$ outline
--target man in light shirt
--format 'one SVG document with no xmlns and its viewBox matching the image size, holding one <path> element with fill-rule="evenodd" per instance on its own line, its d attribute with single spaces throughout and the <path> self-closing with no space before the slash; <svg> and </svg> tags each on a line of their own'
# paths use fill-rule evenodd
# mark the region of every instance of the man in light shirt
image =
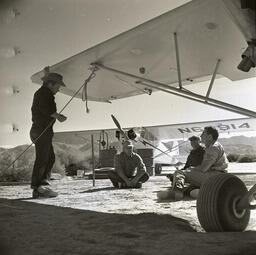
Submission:
<svg viewBox="0 0 256 255">
<path fill-rule="evenodd" d="M 205 127 L 203 132 L 201 135 L 201 140 L 205 145 L 205 151 L 202 163 L 195 167 L 190 167 L 186 170 L 179 170 L 175 171 L 174 176 L 174 180 L 172 188 L 172 191 L 175 198 L 182 198 L 182 190 L 184 187 L 185 182 L 193 185 L 199 187 L 211 176 L 227 172 L 228 162 L 227 158 L 222 145 L 217 141 L 219 135 L 217 130 L 213 126 Z"/>
<path fill-rule="evenodd" d="M 145 163 L 144 165 L 142 158 L 138 154 L 133 152 L 133 143 L 129 140 L 125 140 L 122 145 L 124 151 L 119 154 L 115 155 L 114 162 L 115 170 L 109 172 L 108 175 L 114 187 L 119 188 L 140 188 L 144 182 L 145 182 L 149 179 L 149 175 L 146 171 Z"/>
</svg>

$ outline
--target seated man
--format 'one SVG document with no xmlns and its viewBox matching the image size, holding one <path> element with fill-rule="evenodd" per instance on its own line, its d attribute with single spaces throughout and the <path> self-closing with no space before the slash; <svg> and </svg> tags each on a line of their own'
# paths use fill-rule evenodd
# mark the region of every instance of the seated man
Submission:
<svg viewBox="0 0 256 255">
<path fill-rule="evenodd" d="M 201 135 L 201 140 L 205 145 L 205 151 L 202 162 L 201 164 L 195 167 L 189 167 L 186 171 L 179 170 L 175 171 L 174 176 L 174 180 L 172 188 L 174 192 L 175 197 L 183 198 L 181 192 L 184 186 L 185 182 L 200 187 L 209 177 L 225 172 L 227 172 L 226 169 L 228 166 L 228 161 L 226 155 L 222 146 L 217 140 L 219 135 L 217 130 L 213 127 L 209 126 L 205 127 L 203 132 Z"/>
<path fill-rule="evenodd" d="M 205 150 L 203 146 L 200 145 L 200 138 L 197 136 L 193 136 L 188 139 L 190 142 L 192 149 L 190 152 L 190 153 L 187 158 L 187 160 L 184 167 L 180 170 L 184 170 L 192 166 L 193 167 L 200 165 L 202 162 Z"/>
<path fill-rule="evenodd" d="M 192 149 L 189 154 L 186 161 L 185 166 L 181 169 L 179 170 L 184 170 L 189 168 L 190 167 L 194 167 L 200 165 L 203 159 L 204 154 L 205 150 L 203 146 L 200 145 L 200 138 L 197 136 L 192 136 L 187 140 L 189 140 L 191 145 Z M 172 183 L 173 179 L 173 174 L 169 174 L 168 173 L 167 178 L 169 178 Z M 178 171 L 178 168 L 177 169 Z"/>
<path fill-rule="evenodd" d="M 114 162 L 114 166 L 115 170 L 109 172 L 108 175 L 115 188 L 140 188 L 144 182 L 145 182 L 150 178 L 146 170 L 145 164 L 143 163 L 142 159 L 138 154 L 133 152 L 133 143 L 129 140 L 123 141 L 123 151 L 119 154 L 115 155 Z"/>
</svg>

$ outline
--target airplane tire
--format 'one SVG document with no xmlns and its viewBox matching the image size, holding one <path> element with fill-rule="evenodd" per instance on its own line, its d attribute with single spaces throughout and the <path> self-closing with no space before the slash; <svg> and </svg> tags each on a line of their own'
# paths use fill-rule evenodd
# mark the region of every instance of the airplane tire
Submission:
<svg viewBox="0 0 256 255">
<path fill-rule="evenodd" d="M 162 171 L 162 165 L 158 163 L 156 163 L 155 166 L 155 175 L 160 175 Z"/>
<path fill-rule="evenodd" d="M 243 231 L 247 227 L 250 217 L 250 210 L 246 209 L 242 210 L 238 210 L 236 206 L 239 200 L 244 196 L 247 191 L 245 184 L 237 177 L 233 175 L 229 174 L 220 174 L 211 177 L 201 186 L 197 201 L 197 213 L 199 221 L 202 226 L 206 232 L 239 231 Z"/>
</svg>

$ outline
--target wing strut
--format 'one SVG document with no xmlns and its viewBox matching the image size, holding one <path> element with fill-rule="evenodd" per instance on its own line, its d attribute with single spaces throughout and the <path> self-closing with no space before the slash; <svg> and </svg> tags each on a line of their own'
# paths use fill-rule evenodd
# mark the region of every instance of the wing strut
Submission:
<svg viewBox="0 0 256 255">
<path fill-rule="evenodd" d="M 179 57 L 178 42 L 177 38 L 177 34 L 175 31 L 174 36 L 175 47 L 176 57 L 177 66 L 178 76 L 179 88 L 182 89 L 182 84 L 181 75 L 181 71 Z"/>
<path fill-rule="evenodd" d="M 163 151 L 156 146 L 151 143 L 148 142 L 143 139 L 142 140 L 138 140 L 143 144 L 145 145 L 143 146 L 149 145 L 157 150 L 161 152 L 161 155 L 165 154 L 167 156 L 171 158 L 172 158 L 167 152 Z"/>
<path fill-rule="evenodd" d="M 92 65 L 111 72 L 134 78 L 136 83 L 151 88 L 159 90 L 178 96 L 191 100 L 201 103 L 205 104 L 222 109 L 232 112 L 247 116 L 252 118 L 256 118 L 256 112 L 237 106 L 221 101 L 208 97 L 197 94 L 187 90 L 181 89 L 158 82 L 131 74 L 126 72 L 114 69 L 103 65 L 98 63 L 93 63 Z M 217 65 L 218 67 L 218 63 L 217 61 Z"/>
<path fill-rule="evenodd" d="M 206 103 L 208 102 L 207 98 L 208 99 L 212 88 L 213 84 L 214 83 L 218 68 L 221 60 L 219 59 L 218 59 L 216 64 L 215 69 L 213 73 L 211 81 L 206 95 L 206 100 L 205 101 Z"/>
<path fill-rule="evenodd" d="M 166 153 L 170 153 L 180 148 L 181 146 L 182 145 L 188 142 L 188 140 L 187 140 L 185 141 L 184 141 L 177 145 L 172 147 L 172 148 L 165 151 L 164 150 L 165 155 Z M 161 154 L 157 154 L 154 158 L 154 159 L 159 157 L 163 155 L 163 153 L 159 153 Z"/>
</svg>

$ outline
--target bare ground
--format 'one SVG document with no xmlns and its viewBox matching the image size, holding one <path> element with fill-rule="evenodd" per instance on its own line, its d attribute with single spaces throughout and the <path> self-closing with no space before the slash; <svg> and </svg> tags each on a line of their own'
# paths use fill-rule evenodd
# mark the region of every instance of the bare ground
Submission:
<svg viewBox="0 0 256 255">
<path fill-rule="evenodd" d="M 199 224 L 196 214 L 196 200 L 188 200 L 176 202 L 157 200 L 157 192 L 167 189 L 171 185 L 166 177 L 153 177 L 140 189 L 113 189 L 108 180 L 96 180 L 96 187 L 92 187 L 92 180 L 74 180 L 67 178 L 53 182 L 52 186 L 59 192 L 59 197 L 51 199 L 31 199 L 31 192 L 29 185 L 17 186 L 0 186 L 0 255 L 6 255 L 69 254 L 97 254 L 101 255 L 124 254 L 133 254 L 137 255 L 148 254 L 230 254 L 256 254 L 256 213 L 252 210 L 250 222 L 245 232 L 241 233 L 205 233 Z M 249 188 L 255 182 L 254 177 L 245 175 L 241 177 Z"/>
</svg>

